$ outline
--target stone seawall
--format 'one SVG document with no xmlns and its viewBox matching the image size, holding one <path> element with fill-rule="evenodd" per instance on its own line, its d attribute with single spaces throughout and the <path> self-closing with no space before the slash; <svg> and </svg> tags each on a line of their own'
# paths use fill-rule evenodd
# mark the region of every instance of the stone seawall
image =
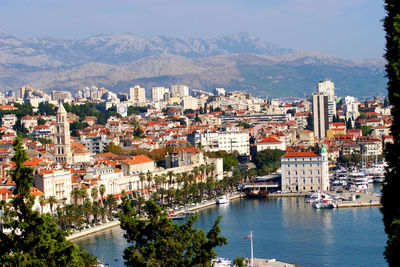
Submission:
<svg viewBox="0 0 400 267">
<path fill-rule="evenodd" d="M 121 223 L 120 222 L 119 220 L 115 220 L 104 224 L 86 229 L 85 229 L 81 231 L 72 233 L 71 235 L 67 236 L 66 240 L 71 240 L 82 237 L 88 235 L 113 227 L 117 226 Z"/>
</svg>

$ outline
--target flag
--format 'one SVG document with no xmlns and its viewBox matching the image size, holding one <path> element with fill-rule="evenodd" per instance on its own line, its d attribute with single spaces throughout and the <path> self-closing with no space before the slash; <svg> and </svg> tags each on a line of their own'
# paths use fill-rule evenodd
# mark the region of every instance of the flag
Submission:
<svg viewBox="0 0 400 267">
<path fill-rule="evenodd" d="M 242 238 L 244 240 L 251 239 L 251 236 L 246 236 L 248 237 Z"/>
</svg>

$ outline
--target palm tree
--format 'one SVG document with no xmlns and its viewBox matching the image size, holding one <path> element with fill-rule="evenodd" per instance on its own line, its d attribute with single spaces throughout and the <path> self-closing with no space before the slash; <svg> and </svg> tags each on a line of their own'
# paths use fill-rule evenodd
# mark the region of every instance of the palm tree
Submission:
<svg viewBox="0 0 400 267">
<path fill-rule="evenodd" d="M 173 175 L 174 175 L 172 171 L 168 171 L 167 176 L 169 177 L 169 181 L 168 184 L 169 182 L 168 189 L 170 188 L 172 183 L 172 179 Z"/>
<path fill-rule="evenodd" d="M 77 205 L 79 196 L 79 189 L 78 187 L 74 187 L 71 192 L 71 198 L 72 196 L 74 200 L 74 204 Z"/>
<path fill-rule="evenodd" d="M 145 199 L 141 196 L 137 196 L 136 201 L 137 209 L 140 216 L 141 213 L 143 204 L 145 203 Z"/>
<path fill-rule="evenodd" d="M 157 173 L 154 177 L 156 191 L 157 193 L 159 183 L 160 181 L 160 177 Z"/>
<path fill-rule="evenodd" d="M 146 176 L 146 180 L 148 184 L 147 183 L 148 187 L 148 194 L 150 194 L 151 184 L 153 180 L 153 176 L 151 172 L 147 172 Z"/>
<path fill-rule="evenodd" d="M 39 203 L 41 207 L 41 212 L 43 215 L 43 207 L 46 205 L 47 201 L 45 196 L 43 195 L 42 194 L 39 198 Z"/>
<path fill-rule="evenodd" d="M 105 206 L 101 206 L 99 209 L 99 213 L 101 217 L 102 222 L 104 222 L 107 212 L 107 208 Z"/>
<path fill-rule="evenodd" d="M 89 224 L 89 221 L 92 210 L 92 202 L 90 198 L 86 198 L 84 201 L 83 205 L 83 209 L 85 214 L 87 224 Z"/>
<path fill-rule="evenodd" d="M 104 207 L 104 195 L 106 191 L 105 185 L 103 184 L 101 184 L 99 188 L 101 199 L 101 200 L 103 204 Z"/>
<path fill-rule="evenodd" d="M 194 174 L 189 174 L 188 179 L 190 185 L 192 185 L 195 181 L 196 179 Z"/>
<path fill-rule="evenodd" d="M 166 189 L 165 188 L 165 186 L 167 179 L 167 173 L 166 175 L 165 173 L 161 175 L 162 188 Z"/>
<path fill-rule="evenodd" d="M 199 168 L 199 171 L 201 175 L 201 179 L 200 182 L 202 182 L 204 178 L 204 175 L 206 168 L 204 164 L 201 164 Z"/>
<path fill-rule="evenodd" d="M 98 216 L 100 213 L 101 206 L 100 205 L 98 201 L 94 201 L 96 202 L 93 202 L 91 211 L 93 215 L 94 219 L 94 222 L 97 223 L 98 217 Z"/>
<path fill-rule="evenodd" d="M 169 189 L 168 190 L 168 206 L 171 206 L 173 197 L 174 197 L 176 193 L 176 189 L 175 188 L 171 188 Z"/>
<path fill-rule="evenodd" d="M 117 202 L 115 198 L 113 197 L 114 196 L 109 194 L 106 199 L 106 205 L 108 208 L 109 213 L 108 216 L 109 220 L 113 219 L 112 218 L 112 214 L 113 210 L 117 204 Z"/>
<path fill-rule="evenodd" d="M 186 183 L 190 182 L 189 181 L 188 173 L 187 172 L 183 172 L 181 175 L 181 182 Z"/>
<path fill-rule="evenodd" d="M 139 179 L 141 183 L 141 193 L 143 196 L 144 192 L 144 182 L 146 178 L 145 174 L 142 172 L 140 172 L 139 177 Z"/>
<path fill-rule="evenodd" d="M 214 171 L 216 170 L 216 166 L 214 162 L 213 162 L 210 164 L 209 165 L 211 173 L 211 177 L 214 178 Z"/>
<path fill-rule="evenodd" d="M 91 191 L 91 196 L 93 200 L 93 202 L 97 201 L 98 197 L 98 189 L 95 187 L 93 187 Z"/>
<path fill-rule="evenodd" d="M 79 190 L 79 196 L 81 199 L 81 203 L 83 204 L 85 199 L 88 195 L 87 189 L 85 187 L 81 187 Z"/>
<path fill-rule="evenodd" d="M 48 202 L 50 206 L 51 214 L 53 214 L 53 208 L 54 204 L 56 204 L 58 202 L 55 196 L 51 196 L 47 199 L 47 203 Z"/>
<path fill-rule="evenodd" d="M 176 179 L 175 184 L 177 183 L 177 185 L 178 183 L 177 188 L 180 188 L 183 178 L 182 177 L 183 174 L 181 173 L 176 173 L 175 175 Z"/>
<path fill-rule="evenodd" d="M 199 167 L 195 166 L 193 169 L 194 177 L 194 182 L 197 183 L 197 177 L 200 171 L 199 172 Z"/>
</svg>

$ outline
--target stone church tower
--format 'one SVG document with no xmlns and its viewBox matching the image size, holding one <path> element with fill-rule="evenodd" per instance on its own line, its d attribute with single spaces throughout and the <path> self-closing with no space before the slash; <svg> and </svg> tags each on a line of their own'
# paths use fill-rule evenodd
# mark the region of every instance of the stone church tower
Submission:
<svg viewBox="0 0 400 267">
<path fill-rule="evenodd" d="M 70 135 L 69 122 L 67 118 L 67 113 L 62 103 L 59 103 L 59 107 L 56 115 L 56 119 L 54 139 L 54 144 L 55 152 L 54 154 L 56 162 L 62 164 L 68 164 L 66 165 L 72 164 L 72 160 L 71 145 Z"/>
</svg>

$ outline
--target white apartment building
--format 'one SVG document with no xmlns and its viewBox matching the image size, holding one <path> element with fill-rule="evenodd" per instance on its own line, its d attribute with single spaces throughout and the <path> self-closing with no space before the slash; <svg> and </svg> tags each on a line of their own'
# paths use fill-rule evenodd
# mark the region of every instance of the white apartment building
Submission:
<svg viewBox="0 0 400 267">
<path fill-rule="evenodd" d="M 182 105 L 184 110 L 188 109 L 192 109 L 194 110 L 198 109 L 198 99 L 190 96 L 186 96 L 188 97 L 184 97 L 182 101 Z"/>
<path fill-rule="evenodd" d="M 313 152 L 290 152 L 285 154 L 281 159 L 281 170 L 282 174 L 281 187 L 283 191 L 297 192 L 304 191 L 319 190 L 328 191 L 330 187 L 329 177 L 328 170 L 329 172 L 328 163 L 328 152 L 323 144 L 319 155 Z"/>
<path fill-rule="evenodd" d="M 134 103 L 144 103 L 146 102 L 145 89 L 146 88 L 143 88 L 139 85 L 135 85 L 135 86 L 130 88 L 130 101 Z"/>
<path fill-rule="evenodd" d="M 334 115 L 336 115 L 336 103 L 335 90 L 335 86 L 333 82 L 329 80 L 324 80 L 326 81 L 322 81 L 318 82 L 317 87 L 317 92 L 321 94 L 326 95 L 328 98 L 328 113 L 329 121 L 332 121 Z"/>
<path fill-rule="evenodd" d="M 327 131 L 329 127 L 329 122 L 328 101 L 328 96 L 325 95 L 321 93 L 314 93 L 312 97 L 313 101 L 312 107 L 313 113 L 314 135 L 316 137 L 321 140 L 325 138 L 326 136 Z"/>
<path fill-rule="evenodd" d="M 188 96 L 189 96 L 189 87 L 184 85 L 172 85 L 171 88 L 171 93 L 174 95 L 180 97 L 178 98 L 182 98 Z"/>
<path fill-rule="evenodd" d="M 168 90 L 164 87 L 152 87 L 152 101 L 155 102 L 163 101 L 164 99 L 164 95 Z"/>
<path fill-rule="evenodd" d="M 365 156 L 377 156 L 382 154 L 383 152 L 382 143 L 381 139 L 375 138 L 368 138 L 370 139 L 363 140 L 359 142 L 360 145 L 362 150 L 362 154 Z"/>
<path fill-rule="evenodd" d="M 284 151 L 286 150 L 286 146 L 285 142 L 278 139 L 272 136 L 269 136 L 269 137 L 262 139 L 257 143 L 257 152 L 260 151 L 268 149 L 274 150 L 272 149 L 279 149 Z"/>
<path fill-rule="evenodd" d="M 111 166 L 95 166 L 95 167 L 87 169 L 87 173 L 85 177 L 90 179 L 93 178 L 99 178 L 99 184 L 98 182 L 99 188 L 102 183 L 105 187 L 106 191 L 105 190 L 105 195 L 112 194 L 117 194 L 121 192 L 121 190 L 119 186 L 120 180 L 123 179 L 123 173 L 120 169 L 115 169 Z"/>
<path fill-rule="evenodd" d="M 121 168 L 125 176 L 126 175 L 132 175 L 141 173 L 154 172 L 155 170 L 155 162 L 151 159 L 144 155 L 138 155 L 131 158 L 133 159 L 123 160 L 121 163 Z"/>
<path fill-rule="evenodd" d="M 64 170 L 45 170 L 36 174 L 34 179 L 35 187 L 42 191 L 45 195 L 47 197 L 51 196 L 55 196 L 57 200 L 61 201 L 65 201 L 65 203 L 70 203 L 70 197 L 72 188 L 71 183 L 71 172 Z"/>
<path fill-rule="evenodd" d="M 250 155 L 249 136 L 248 131 L 241 131 L 235 128 L 227 129 L 223 131 L 215 132 L 195 133 L 188 136 L 188 141 L 193 145 L 198 146 L 200 143 L 202 148 L 205 151 L 215 151 L 224 150 L 230 153 L 237 151 L 239 154 L 244 155 L 242 154 Z"/>
<path fill-rule="evenodd" d="M 2 118 L 2 125 L 4 125 L 10 128 L 15 125 L 15 124 L 17 120 L 17 118 L 15 114 L 5 114 Z"/>
<path fill-rule="evenodd" d="M 107 144 L 112 141 L 104 134 L 96 133 L 90 133 L 86 135 L 81 135 L 80 138 L 79 142 L 83 144 L 91 153 L 95 154 L 102 153 L 104 150 Z"/>
</svg>

